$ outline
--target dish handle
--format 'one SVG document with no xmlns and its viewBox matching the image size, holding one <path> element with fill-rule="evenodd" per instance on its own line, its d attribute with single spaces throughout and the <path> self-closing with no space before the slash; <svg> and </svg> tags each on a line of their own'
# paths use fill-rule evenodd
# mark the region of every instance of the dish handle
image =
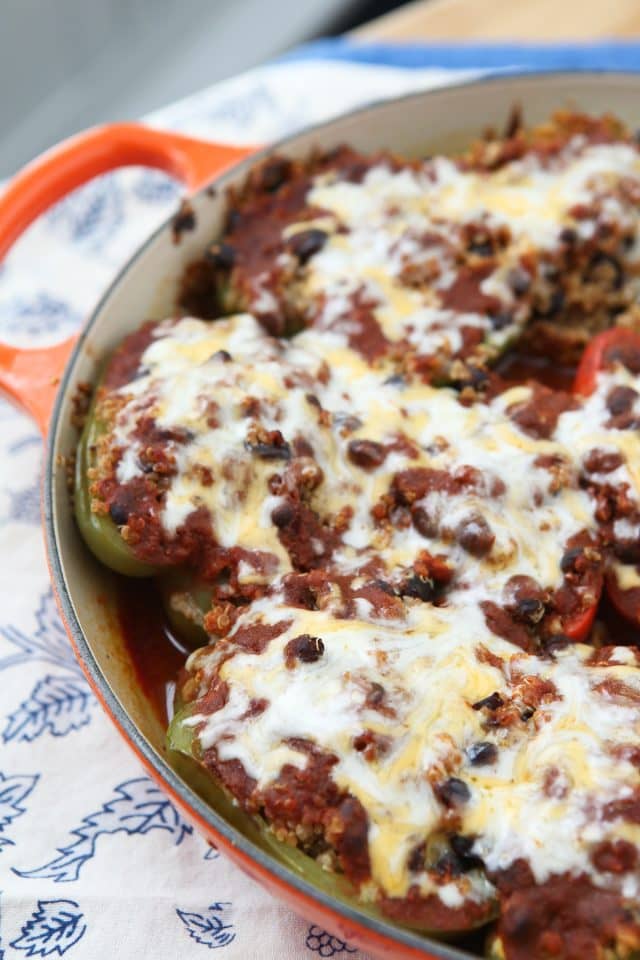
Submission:
<svg viewBox="0 0 640 960">
<path fill-rule="evenodd" d="M 220 173 L 256 151 L 257 147 L 242 147 L 215 143 L 157 130 L 133 122 L 96 127 L 70 138 L 43 154 L 19 172 L 0 195 L 0 261 L 4 258 L 16 240 L 37 217 L 78 187 L 94 177 L 120 167 L 138 165 L 160 169 L 182 181 L 190 192 L 195 192 Z M 44 435 L 47 431 L 58 383 L 77 337 L 76 335 L 49 348 L 25 349 L 0 343 L 0 388 L 33 417 Z"/>
</svg>

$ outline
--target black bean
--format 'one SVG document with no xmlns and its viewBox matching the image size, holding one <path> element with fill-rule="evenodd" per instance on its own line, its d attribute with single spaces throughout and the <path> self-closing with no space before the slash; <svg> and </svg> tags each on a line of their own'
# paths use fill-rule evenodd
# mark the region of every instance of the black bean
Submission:
<svg viewBox="0 0 640 960">
<path fill-rule="evenodd" d="M 347 448 L 348 457 L 352 463 L 361 468 L 367 470 L 373 469 L 381 465 L 384 461 L 386 457 L 386 450 L 382 445 L 374 441 L 363 439 L 351 440 Z"/>
<path fill-rule="evenodd" d="M 482 741 L 474 744 L 467 750 L 467 756 L 472 766 L 479 766 L 493 764 L 497 760 L 498 752 L 496 745 L 490 742 Z"/>
<path fill-rule="evenodd" d="M 465 782 L 456 777 L 450 777 L 436 788 L 437 795 L 441 801 L 445 806 L 450 808 L 464 804 L 470 799 L 471 794 L 469 788 Z"/>
<path fill-rule="evenodd" d="M 432 600 L 435 592 L 434 583 L 432 579 L 413 574 L 401 585 L 400 590 L 401 595 L 419 599 L 427 603 Z"/>
<path fill-rule="evenodd" d="M 284 528 L 290 524 L 294 517 L 295 512 L 291 504 L 285 502 L 274 508 L 271 514 L 271 519 L 275 526 L 280 529 Z"/>
<path fill-rule="evenodd" d="M 489 378 L 489 372 L 485 369 L 472 366 L 468 366 L 469 378 L 469 385 L 477 389 L 481 386 L 486 385 Z"/>
<path fill-rule="evenodd" d="M 606 405 L 609 412 L 614 416 L 620 415 L 626 413 L 630 410 L 639 394 L 631 387 L 619 385 L 613 388 L 609 393 L 606 399 Z"/>
<path fill-rule="evenodd" d="M 420 842 L 410 851 L 407 863 L 408 867 L 411 872 L 418 872 L 424 869 L 425 864 L 426 846 L 425 842 Z"/>
<path fill-rule="evenodd" d="M 115 502 L 110 505 L 109 511 L 111 518 L 117 526 L 122 526 L 126 524 L 128 520 L 128 511 L 120 503 Z"/>
<path fill-rule="evenodd" d="M 469 856 L 474 843 L 474 838 L 455 834 L 449 838 L 449 844 L 456 855 L 462 858 Z"/>
<path fill-rule="evenodd" d="M 483 241 L 474 241 L 468 245 L 469 252 L 474 254 L 477 256 L 485 258 L 492 257 L 494 252 L 493 247 L 490 241 L 485 240 Z"/>
<path fill-rule="evenodd" d="M 542 644 L 545 652 L 550 658 L 554 659 L 556 653 L 561 651 L 572 645 L 572 640 L 563 634 L 554 634 L 542 640 Z"/>
<path fill-rule="evenodd" d="M 471 705 L 473 710 L 479 710 L 485 708 L 491 710 L 495 710 L 503 705 L 504 701 L 500 694 L 497 691 Z"/>
<path fill-rule="evenodd" d="M 316 662 L 324 655 L 325 649 L 323 639 L 309 635 L 302 635 L 298 638 L 297 655 L 300 660 L 306 663 Z"/>
<path fill-rule="evenodd" d="M 483 866 L 483 860 L 472 852 L 475 840 L 474 837 L 459 835 L 455 834 L 449 838 L 449 844 L 460 865 L 460 872 L 465 872 Z"/>
<path fill-rule="evenodd" d="M 564 227 L 561 231 L 559 235 L 561 242 L 567 245 L 572 246 L 577 242 L 578 238 L 577 232 L 574 228 L 568 227 Z"/>
<path fill-rule="evenodd" d="M 564 573 L 568 573 L 574 571 L 577 560 L 583 556 L 583 548 L 573 548 L 565 552 L 565 553 L 561 559 L 560 564 L 561 571 Z"/>
<path fill-rule="evenodd" d="M 491 316 L 489 318 L 492 328 L 496 330 L 502 330 L 509 326 L 513 323 L 513 316 L 508 312 L 502 312 Z"/>
<path fill-rule="evenodd" d="M 306 663 L 313 663 L 321 659 L 325 651 L 325 647 L 322 639 L 318 637 L 307 634 L 303 634 L 294 638 L 288 642 L 285 648 L 285 652 L 287 659 L 296 659 Z"/>
<path fill-rule="evenodd" d="M 286 441 L 280 444 L 266 443 L 253 443 L 245 442 L 246 449 L 262 459 L 269 460 L 289 460 L 291 457 L 291 451 L 288 443 Z"/>
<path fill-rule="evenodd" d="M 231 354 L 227 351 L 223 349 L 217 351 L 212 355 L 211 359 L 219 361 L 225 363 L 231 362 L 232 358 Z"/>
<path fill-rule="evenodd" d="M 531 286 L 531 276 L 527 271 L 520 267 L 514 267 L 509 272 L 507 276 L 507 283 L 513 293 L 517 296 L 522 296 L 528 292 Z"/>
<path fill-rule="evenodd" d="M 516 614 L 519 619 L 531 624 L 537 624 L 544 617 L 545 611 L 545 606 L 542 600 L 535 598 L 525 598 L 518 601 L 516 605 Z"/>
<path fill-rule="evenodd" d="M 501 918 L 501 926 L 507 936 L 516 942 L 524 940 L 532 930 L 537 930 L 534 926 L 535 922 L 535 914 L 528 902 L 520 904 L 513 898 L 515 902 L 505 909 Z"/>
<path fill-rule="evenodd" d="M 533 716 L 535 712 L 535 708 L 528 706 L 521 711 L 520 715 L 520 719 L 525 722 L 529 720 Z"/>
<path fill-rule="evenodd" d="M 225 242 L 221 242 L 212 245 L 205 253 L 205 259 L 217 268 L 225 270 L 231 269 L 234 265 L 236 257 L 236 252 L 233 246 Z"/>
<path fill-rule="evenodd" d="M 291 237 L 288 242 L 289 249 L 296 257 L 301 265 L 306 264 L 310 258 L 324 246 L 329 235 L 324 231 L 316 228 L 310 228 L 310 229 L 298 232 Z"/>
</svg>

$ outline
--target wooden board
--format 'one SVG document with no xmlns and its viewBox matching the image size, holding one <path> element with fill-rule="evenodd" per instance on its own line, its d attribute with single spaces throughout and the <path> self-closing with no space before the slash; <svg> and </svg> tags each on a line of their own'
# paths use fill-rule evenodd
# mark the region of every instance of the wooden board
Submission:
<svg viewBox="0 0 640 960">
<path fill-rule="evenodd" d="M 640 0 L 418 0 L 388 15 L 375 20 L 354 32 L 354 36 L 366 39 L 409 41 L 468 40 L 575 41 L 614 38 L 640 38 Z"/>
</svg>

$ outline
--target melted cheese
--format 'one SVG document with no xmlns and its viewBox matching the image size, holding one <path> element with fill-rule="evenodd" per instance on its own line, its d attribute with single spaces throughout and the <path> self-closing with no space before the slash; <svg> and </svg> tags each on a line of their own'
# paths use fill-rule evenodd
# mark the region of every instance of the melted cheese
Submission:
<svg viewBox="0 0 640 960">
<path fill-rule="evenodd" d="M 615 563 L 613 569 L 618 585 L 623 590 L 635 589 L 640 588 L 640 570 L 635 566 L 629 564 Z"/>
<path fill-rule="evenodd" d="M 458 220 L 472 220 L 487 211 L 500 222 L 508 225 L 514 236 L 528 246 L 550 249 L 558 243 L 558 227 L 569 219 L 568 212 L 573 206 L 590 203 L 599 180 L 609 185 L 626 176 L 637 178 L 640 174 L 640 160 L 634 147 L 626 144 L 594 145 L 580 151 L 580 139 L 576 139 L 555 161 L 544 165 L 533 153 L 490 173 L 462 172 L 447 158 L 437 158 L 435 162 L 439 182 L 445 184 L 442 190 L 434 189 L 432 215 Z M 623 205 L 615 203 L 614 218 L 626 217 Z"/>
<path fill-rule="evenodd" d="M 272 782 L 285 762 L 304 767 L 305 756 L 284 745 L 285 738 L 300 737 L 339 757 L 332 774 L 335 782 L 360 800 L 369 817 L 369 845 L 373 878 L 389 896 L 403 896 L 415 878 L 406 867 L 412 849 L 441 826 L 442 811 L 431 785 L 451 774 L 463 778 L 470 788 L 470 800 L 460 808 L 460 832 L 477 838 L 474 848 L 492 871 L 506 868 L 518 858 L 527 859 L 539 883 L 555 872 L 587 872 L 603 883 L 588 856 L 598 842 L 631 835 L 639 843 L 640 830 L 618 821 L 604 822 L 601 811 L 606 803 L 628 796 L 638 779 L 635 769 L 612 754 L 611 747 L 624 729 L 624 743 L 640 745 L 640 712 L 636 703 L 618 704 L 596 688 L 607 679 L 621 680 L 640 696 L 640 673 L 636 664 L 626 666 L 628 651 L 620 650 L 620 666 L 592 667 L 586 663 L 593 650 L 580 645 L 566 650 L 554 662 L 515 652 L 511 645 L 490 635 L 474 603 L 438 609 L 418 604 L 410 609 L 406 622 L 385 625 L 355 620 L 338 621 L 323 611 L 286 611 L 293 622 L 286 632 L 272 641 L 257 663 L 255 655 L 236 651 L 218 671 L 233 693 L 225 706 L 212 715 L 191 717 L 204 748 L 216 745 L 221 760 L 238 759 L 263 789 Z M 554 697 L 540 708 L 529 726 L 495 732 L 485 727 L 486 715 L 471 706 L 497 690 L 507 700 L 523 677 L 549 680 L 555 687 Z M 287 641 L 302 633 L 323 637 L 326 652 L 319 662 L 287 669 L 283 651 Z M 377 761 L 368 759 L 353 748 L 353 739 L 366 728 L 383 735 L 388 748 Z M 471 746 L 489 740 L 498 745 L 498 762 L 487 767 L 475 766 L 468 760 Z M 391 717 L 365 707 L 366 681 L 382 684 L 387 692 L 385 704 L 393 709 Z M 220 649 L 210 649 L 193 655 L 188 665 L 210 675 L 216 672 Z M 276 623 L 286 612 L 261 600 L 245 621 Z M 476 657 L 479 642 L 488 646 L 505 668 L 501 671 Z M 269 707 L 249 722 L 243 719 L 252 699 L 268 699 Z M 432 889 L 427 874 L 417 879 L 424 892 Z M 627 878 L 627 895 L 640 893 L 631 878 Z M 233 637 L 221 647 L 223 657 L 233 650 Z"/>
<path fill-rule="evenodd" d="M 597 530 L 593 490 L 578 482 L 586 456 L 595 449 L 621 454 L 621 466 L 589 482 L 626 488 L 636 511 L 614 522 L 613 536 L 637 538 L 640 521 L 640 437 L 637 431 L 611 429 L 605 398 L 615 385 L 640 387 L 639 378 L 620 368 L 599 376 L 595 393 L 561 416 L 550 440 L 535 439 L 522 431 L 507 412 L 532 396 L 528 386 L 511 389 L 489 403 L 462 406 L 453 390 L 390 381 L 391 364 L 370 365 L 348 346 L 353 293 L 365 291 L 385 336 L 421 353 L 454 354 L 462 348 L 464 327 L 480 327 L 494 344 L 503 344 L 527 318 L 516 310 L 504 277 L 524 250 L 554 248 L 572 205 L 588 202 L 618 177 L 640 177 L 637 151 L 623 144 L 582 148 L 577 142 L 546 168 L 532 155 L 491 174 L 467 173 L 442 157 L 415 170 L 371 169 L 361 183 L 346 183 L 329 174 L 316 179 L 308 201 L 327 212 L 311 225 L 330 232 L 329 240 L 307 265 L 304 296 L 323 304 L 319 323 L 288 341 L 275 341 L 247 314 L 211 323 L 190 319 L 160 323 L 136 379 L 124 387 L 111 440 L 119 452 L 117 479 L 123 485 L 142 474 L 139 423 L 151 414 L 159 428 L 183 431 L 184 442 L 167 442 L 177 466 L 163 496 L 161 521 L 171 537 L 196 509 L 206 508 L 218 544 L 271 554 L 275 561 L 267 578 L 244 559 L 237 570 L 240 582 L 270 581 L 270 593 L 247 606 L 227 640 L 193 655 L 188 668 L 199 673 L 202 695 L 218 673 L 230 690 L 221 710 L 191 717 L 203 747 L 215 747 L 221 760 L 237 759 L 262 790 L 276 781 L 287 763 L 304 769 L 308 757 L 290 744 L 299 737 L 338 757 L 331 776 L 367 811 L 372 879 L 376 891 L 401 898 L 413 883 L 451 906 L 492 896 L 490 884 L 466 878 L 443 885 L 407 866 L 412 849 L 443 831 L 443 808 L 434 786 L 452 775 L 465 781 L 470 796 L 460 809 L 459 832 L 475 838 L 475 850 L 490 869 L 499 870 L 524 857 L 540 883 L 556 872 L 590 873 L 601 886 L 622 884 L 626 896 L 638 896 L 638 878 L 599 875 L 589 856 L 597 842 L 624 838 L 640 844 L 638 827 L 601 816 L 605 804 L 630 796 L 638 771 L 611 751 L 612 742 L 640 746 L 640 712 L 635 700 L 606 693 L 620 683 L 640 697 L 640 676 L 633 654 L 619 649 L 614 664 L 590 665 L 591 648 L 575 646 L 548 660 L 524 653 L 488 628 L 482 604 L 505 604 L 512 576 L 529 576 L 550 593 L 562 585 L 561 557 L 574 534 Z M 284 602 L 281 578 L 293 568 L 271 516 L 282 501 L 269 484 L 275 473 L 294 485 L 297 458 L 261 457 L 258 439 L 278 430 L 288 451 L 306 440 L 322 478 L 306 496 L 312 511 L 330 524 L 347 509 L 352 513 L 329 562 L 332 573 L 364 584 L 362 570 L 372 563 L 394 584 L 411 570 L 421 550 L 443 555 L 454 572 L 443 607 L 406 599 L 396 620 L 380 620 L 363 597 L 355 603 L 356 617 L 345 619 L 332 599 L 323 610 L 291 609 Z M 485 315 L 442 309 L 435 294 L 456 280 L 452 257 L 464 223 L 481 219 L 510 228 L 514 243 L 481 288 L 513 311 L 513 324 L 493 332 Z M 372 508 L 387 498 L 399 473 L 416 467 L 456 474 L 473 467 L 480 481 L 452 490 L 430 489 L 412 506 L 430 519 L 431 533 L 374 520 Z M 545 681 L 552 692 L 529 721 L 494 729 L 472 705 L 495 692 L 516 703 L 524 684 Z M 293 621 L 258 657 L 233 644 L 235 635 L 244 625 Z M 316 663 L 287 667 L 283 650 L 288 641 L 304 633 L 323 638 L 325 653 Z M 481 518 L 495 539 L 485 556 L 475 557 L 460 544 L 459 529 Z M 411 289 L 399 279 L 404 265 L 433 259 L 437 277 L 428 289 Z M 364 470 L 348 453 L 354 441 L 371 441 L 386 450 L 381 465 Z M 376 734 L 386 746 L 377 758 L 366 757 L 352 743 L 365 729 Z M 474 766 L 469 749 L 487 740 L 498 748 L 496 763 Z M 278 308 L 264 278 L 257 277 L 255 310 Z M 550 455 L 563 459 L 567 475 L 559 485 L 538 459 Z M 366 690 L 373 682 L 384 686 L 386 712 L 366 705 Z M 640 584 L 635 568 L 618 564 L 616 573 L 623 589 Z M 254 700 L 265 700 L 265 710 L 246 718 Z M 623 221 L 627 214 L 609 197 L 609 210 Z M 307 221 L 287 227 L 287 237 L 311 226 Z M 436 235 L 433 244 L 420 243 L 426 231 Z"/>
<path fill-rule="evenodd" d="M 162 324 L 142 360 L 145 373 L 121 390 L 128 400 L 119 412 L 113 440 L 123 452 L 116 476 L 124 484 L 143 471 L 135 426 L 152 408 L 158 427 L 188 431 L 190 441 L 172 445 L 178 471 L 166 490 L 161 518 L 167 533 L 172 535 L 196 508 L 206 507 L 216 539 L 222 546 L 267 551 L 277 560 L 280 573 L 292 568 L 270 516 L 280 500 L 269 493 L 269 480 L 276 472 L 287 476 L 288 460 L 262 458 L 251 449 L 251 430 L 279 431 L 291 451 L 300 437 L 308 441 L 324 478 L 308 499 L 318 516 L 331 520 L 348 508 L 353 514 L 333 557 L 336 571 L 355 572 L 374 556 L 392 576 L 411 568 L 421 548 L 449 556 L 459 589 L 482 582 L 486 599 L 498 599 L 513 574 L 530 575 L 546 589 L 554 589 L 563 581 L 559 563 L 569 538 L 593 524 L 590 495 L 573 485 L 550 491 L 550 474 L 535 465 L 539 455 L 563 451 L 557 440 L 536 440 L 522 433 L 505 413 L 509 406 L 530 396 L 529 388 L 514 388 L 490 403 L 463 407 L 453 391 L 415 384 L 400 389 L 333 338 L 311 330 L 282 345 L 270 339 L 249 315 L 242 315 L 212 324 L 190 319 Z M 471 467 L 480 474 L 480 487 L 454 492 L 430 491 L 414 505 L 429 514 L 436 533 L 428 539 L 412 528 L 380 528 L 370 509 L 389 493 L 395 474 L 419 467 L 452 473 Z M 475 558 L 458 544 L 455 531 L 482 515 L 496 540 L 486 557 Z M 366 471 L 351 460 L 348 445 L 363 439 L 391 448 L 401 435 L 406 445 L 388 452 L 382 466 Z M 307 398 L 312 392 L 328 417 L 319 424 L 316 409 Z M 199 467 L 210 469 L 210 483 L 204 484 Z M 357 418 L 347 432 L 342 427 L 345 417 Z M 443 450 L 437 444 L 444 430 L 448 442 Z M 562 427 L 574 436 L 571 418 Z M 225 362 L 218 354 L 223 349 L 232 359 Z"/>
<path fill-rule="evenodd" d="M 491 171 L 468 171 L 444 156 L 425 161 L 420 167 L 393 169 L 384 161 L 370 168 L 361 182 L 348 182 L 332 171 L 316 177 L 306 199 L 308 204 L 327 212 L 318 222 L 329 234 L 326 244 L 308 262 L 300 296 L 319 328 L 349 331 L 353 297 L 357 294 L 373 305 L 373 315 L 390 342 L 407 344 L 420 355 L 437 356 L 457 355 L 463 348 L 462 329 L 472 327 L 481 328 L 489 351 L 504 348 L 529 318 L 528 308 L 516 300 L 507 281 L 510 269 L 519 266 L 523 254 L 558 250 L 563 228 L 570 225 L 583 240 L 591 236 L 595 228 L 593 216 L 576 220 L 571 211 L 578 206 L 589 207 L 596 201 L 602 207 L 602 216 L 625 227 L 636 227 L 637 212 L 615 190 L 620 181 L 640 183 L 640 160 L 636 147 L 623 143 L 586 145 L 578 135 L 556 157 L 541 159 L 534 152 Z M 440 310 L 438 294 L 450 287 L 458 275 L 459 253 L 468 244 L 463 228 L 471 224 L 510 231 L 481 287 L 483 294 L 496 297 L 503 320 L 495 330 L 488 315 L 463 309 Z M 414 285 L 402 275 L 406 267 L 426 277 Z M 308 220 L 285 228 L 285 238 L 308 227 Z"/>
<path fill-rule="evenodd" d="M 571 535 L 595 527 L 592 496 L 573 480 L 556 490 L 550 488 L 550 473 L 534 463 L 540 454 L 563 454 L 576 477 L 587 452 L 600 445 L 630 458 L 615 470 L 615 481 L 627 484 L 637 498 L 640 443 L 637 433 L 607 428 L 606 396 L 614 384 L 633 382 L 624 369 L 600 375 L 596 392 L 576 410 L 562 414 L 551 440 L 536 440 L 522 433 L 505 411 L 531 397 L 529 387 L 514 388 L 487 404 L 462 407 L 453 391 L 414 384 L 400 389 L 343 347 L 338 337 L 308 331 L 277 348 L 250 317 L 240 316 L 212 325 L 190 320 L 164 324 L 142 360 L 149 373 L 123 389 L 129 400 L 119 415 L 118 438 L 136 462 L 132 427 L 152 396 L 160 426 L 190 428 L 194 437 L 178 454 L 181 471 L 167 491 L 164 516 L 169 530 L 190 506 L 207 503 L 220 541 L 270 551 L 278 557 L 281 575 L 292 568 L 269 517 L 278 499 L 269 493 L 268 478 L 278 466 L 256 462 L 245 447 L 247 418 L 238 414 L 245 396 L 261 399 L 261 425 L 281 430 L 286 442 L 307 436 L 325 477 L 310 501 L 320 515 L 330 516 L 348 504 L 355 512 L 331 563 L 334 572 L 355 572 L 373 555 L 392 576 L 409 568 L 421 549 L 444 553 L 456 572 L 443 608 L 408 600 L 398 621 L 377 621 L 367 601 L 358 601 L 358 618 L 345 620 L 332 608 L 310 612 L 284 606 L 276 578 L 269 596 L 253 602 L 235 626 L 292 619 L 291 626 L 257 657 L 233 647 L 233 638 L 195 655 L 188 666 L 201 671 L 204 685 L 218 671 L 231 690 L 226 706 L 211 715 L 192 717 L 204 747 L 216 745 L 220 759 L 238 759 L 262 789 L 276 780 L 285 763 L 305 767 L 306 757 L 289 744 L 293 737 L 308 740 L 339 757 L 332 775 L 339 786 L 359 799 L 367 813 L 373 881 L 386 895 L 402 896 L 415 881 L 425 893 L 438 888 L 429 874 L 413 876 L 406 865 L 412 848 L 439 829 L 443 812 L 431 784 L 453 772 L 466 780 L 471 796 L 461 813 L 462 832 L 477 837 L 476 849 L 490 868 L 500 869 L 524 856 L 539 881 L 558 871 L 595 872 L 588 855 L 596 842 L 635 832 L 628 824 L 603 822 L 598 813 L 605 802 L 626 796 L 637 778 L 632 767 L 614 757 L 609 746 L 625 731 L 625 742 L 640 744 L 640 716 L 633 702 L 620 705 L 595 688 L 606 678 L 618 678 L 640 692 L 640 675 L 625 651 L 619 653 L 620 666 L 592 667 L 586 662 L 592 650 L 577 646 L 559 654 L 555 662 L 526 655 L 489 631 L 480 604 L 486 600 L 504 602 L 509 578 L 525 573 L 550 590 L 562 583 L 560 560 Z M 429 539 L 412 528 L 383 532 L 374 523 L 369 508 L 388 490 L 397 471 L 417 466 L 453 472 L 468 465 L 481 472 L 481 486 L 452 494 L 432 491 L 416 504 L 428 512 L 439 532 Z M 526 727 L 495 732 L 485 726 L 486 715 L 470 706 L 497 690 L 508 701 L 525 676 L 548 680 L 556 692 Z M 348 441 L 361 438 L 389 444 L 400 430 L 414 446 L 415 456 L 396 450 L 376 470 L 364 471 L 348 459 Z M 471 557 L 448 533 L 471 514 L 481 514 L 495 534 L 495 545 L 485 558 Z M 286 642 L 303 633 L 322 637 L 326 652 L 318 663 L 287 669 L 283 652 Z M 203 490 L 191 477 L 190 466 L 205 459 L 218 478 L 221 463 L 245 464 L 232 477 Z M 373 762 L 353 748 L 353 739 L 366 728 L 384 738 L 389 750 Z M 499 747 L 499 762 L 487 768 L 474 767 L 467 758 L 472 744 L 489 739 Z M 382 683 L 391 715 L 365 705 L 367 683 Z M 202 413 L 204 399 L 214 397 L 220 408 L 220 426 L 206 426 Z M 317 411 L 305 398 L 310 389 L 330 416 L 325 426 L 313 422 Z M 257 698 L 269 704 L 261 714 L 246 720 L 247 708 Z M 343 437 L 343 414 L 357 417 L 361 425 Z M 504 668 L 477 658 L 482 644 Z M 211 357 L 221 348 L 233 355 L 227 364 Z M 442 896 L 456 901 L 455 885 Z"/>
</svg>

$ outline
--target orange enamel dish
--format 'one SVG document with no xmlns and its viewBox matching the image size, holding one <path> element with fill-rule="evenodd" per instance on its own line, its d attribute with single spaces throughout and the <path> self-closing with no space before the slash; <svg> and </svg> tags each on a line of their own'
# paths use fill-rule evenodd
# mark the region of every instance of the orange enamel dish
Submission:
<svg viewBox="0 0 640 960">
<path fill-rule="evenodd" d="M 196 792 L 169 763 L 165 746 L 165 731 L 140 686 L 116 616 L 116 583 L 111 574 L 91 557 L 75 526 L 67 486 L 65 459 L 75 451 L 78 435 L 71 422 L 73 399 L 79 383 L 94 382 L 101 362 L 122 338 L 145 319 L 166 317 L 172 313 L 183 268 L 210 243 L 222 227 L 226 188 L 244 179 L 254 159 L 268 151 L 205 142 L 129 123 L 96 128 L 63 143 L 24 168 L 0 197 L 0 256 L 4 257 L 27 226 L 58 200 L 94 176 L 128 164 L 160 168 L 180 178 L 190 193 L 197 226 L 175 243 L 169 221 L 156 231 L 119 274 L 92 314 L 81 334 L 51 348 L 26 350 L 0 344 L 0 387 L 33 416 L 46 438 L 42 496 L 46 548 L 54 592 L 74 650 L 97 697 L 131 748 L 187 820 L 247 873 L 303 916 L 378 957 L 460 960 L 471 955 L 453 944 L 436 941 L 371 916 L 324 885 L 322 890 L 282 862 Z M 640 75 L 585 73 L 505 76 L 417 94 L 364 108 L 278 143 L 277 152 L 302 157 L 314 146 L 326 149 L 345 142 L 367 152 L 388 147 L 406 154 L 457 148 L 490 126 L 500 127 L 514 102 L 522 104 L 528 124 L 538 122 L 562 106 L 594 113 L 612 112 L 634 127 L 640 95 Z"/>
</svg>

